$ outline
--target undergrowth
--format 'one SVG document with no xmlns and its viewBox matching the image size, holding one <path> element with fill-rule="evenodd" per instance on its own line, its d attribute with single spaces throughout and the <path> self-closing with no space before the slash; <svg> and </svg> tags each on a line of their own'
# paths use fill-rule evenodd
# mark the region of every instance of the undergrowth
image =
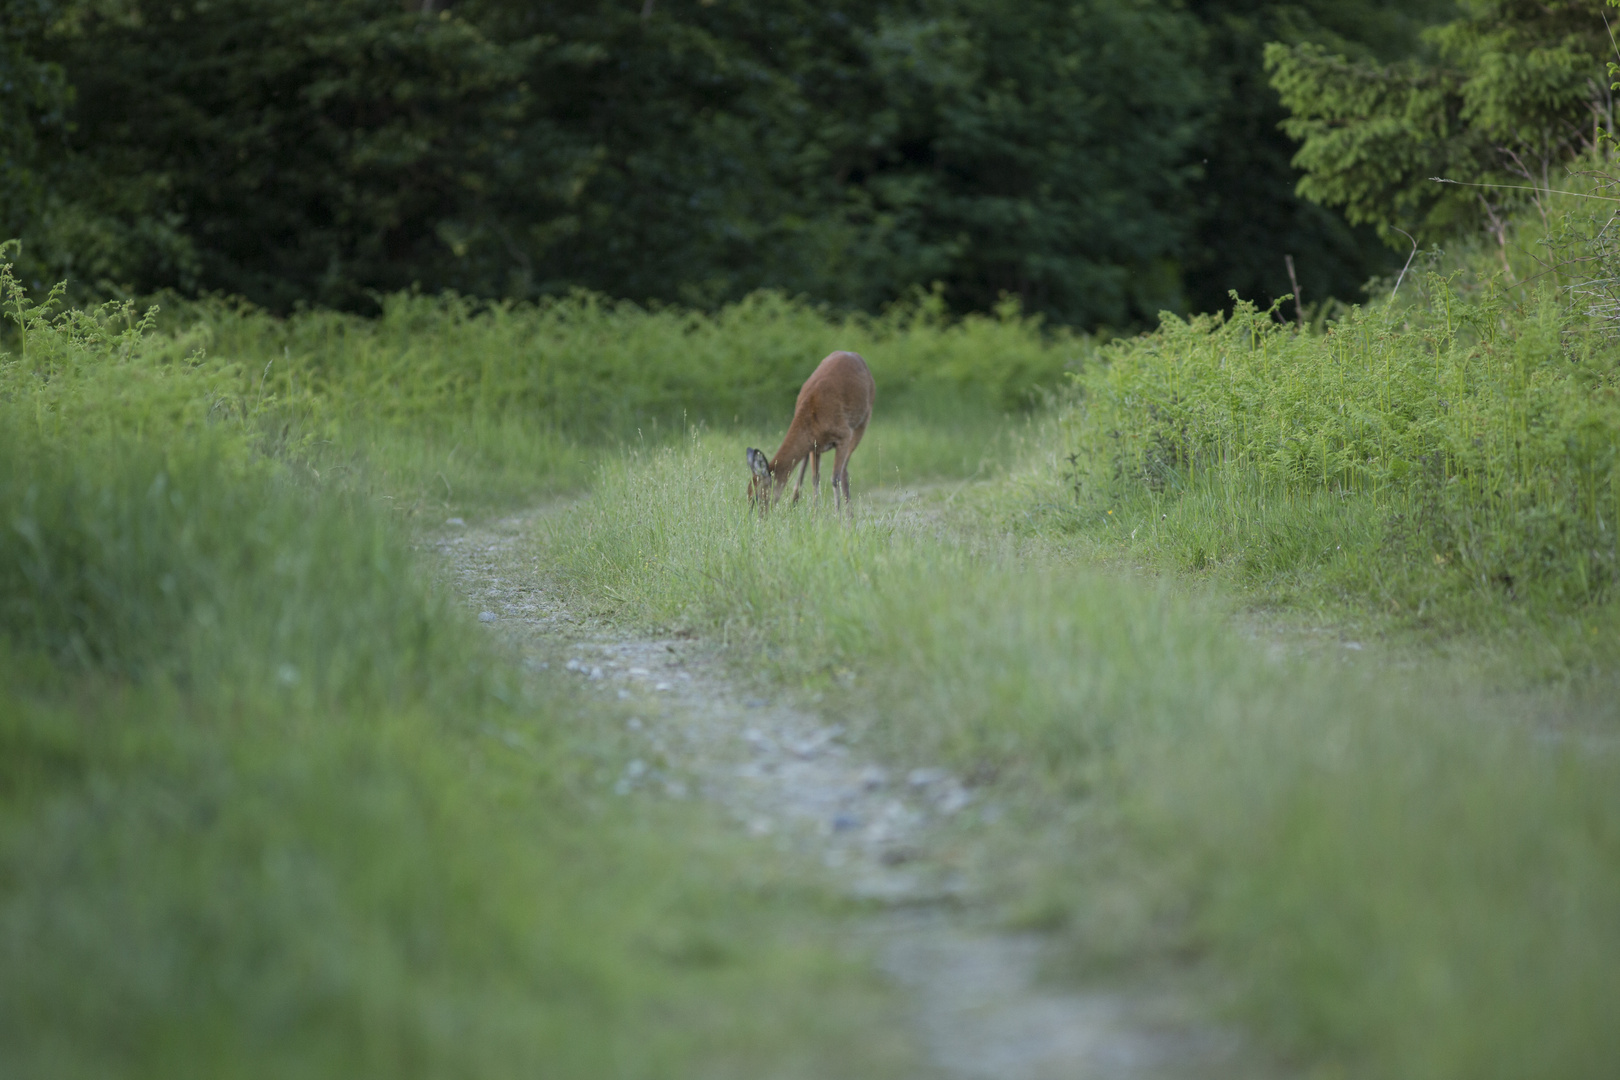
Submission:
<svg viewBox="0 0 1620 1080">
<path fill-rule="evenodd" d="M 1039 496 L 1044 524 L 1088 537 L 1135 561 L 1230 577 L 1264 597 L 1308 605 L 1347 603 L 1449 631 L 1534 624 L 1571 617 L 1611 624 L 1620 562 L 1620 345 L 1606 316 L 1583 296 L 1594 269 L 1594 233 L 1614 227 L 1592 204 L 1567 196 L 1551 200 L 1547 229 L 1521 222 L 1516 271 L 1501 269 L 1506 252 L 1461 252 L 1409 276 L 1401 299 L 1353 309 L 1303 332 L 1243 302 L 1228 317 L 1166 318 L 1157 332 L 1109 344 L 1077 377 L 1048 491 Z M 1570 640 L 1577 667 L 1589 661 L 1579 640 Z"/>
</svg>

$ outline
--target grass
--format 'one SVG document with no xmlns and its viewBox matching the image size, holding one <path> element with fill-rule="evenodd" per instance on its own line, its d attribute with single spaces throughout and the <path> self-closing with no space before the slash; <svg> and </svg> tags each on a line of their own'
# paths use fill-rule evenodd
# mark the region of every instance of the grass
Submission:
<svg viewBox="0 0 1620 1080">
<path fill-rule="evenodd" d="M 891 412 L 973 400 L 996 413 L 1023 408 L 1062 383 L 1065 367 L 1091 346 L 1063 330 L 1048 330 L 1009 302 L 993 315 L 949 319 L 938 296 L 923 295 L 878 317 L 839 314 L 767 291 L 707 314 L 678 308 L 645 309 L 585 293 L 536 305 L 480 305 L 453 297 L 393 296 L 375 321 L 318 310 L 281 319 L 215 302 L 176 304 L 169 318 L 177 336 L 212 355 L 234 358 L 266 393 L 285 397 L 313 392 L 327 417 L 365 416 L 422 426 L 445 416 L 520 416 L 582 441 L 650 434 L 655 427 L 680 433 L 691 423 L 727 426 L 779 420 L 791 407 L 805 374 L 823 355 L 840 347 L 870 352 L 880 398 Z"/>
<path fill-rule="evenodd" d="M 1059 544 L 1014 537 L 907 510 L 869 513 L 852 529 L 802 508 L 757 521 L 742 507 L 731 439 L 702 435 L 686 446 L 636 455 L 606 470 L 590 498 L 540 543 L 573 587 L 627 619 L 687 625 L 729 640 L 747 668 L 819 690 L 901 760 L 944 760 L 1022 808 L 1020 828 L 987 833 L 992 843 L 1012 850 L 1011 909 L 1067 932 L 1078 957 L 1212 956 L 1233 987 L 1231 1007 L 1284 1053 L 1358 1077 L 1598 1076 L 1619 1051 L 1612 1019 L 1620 1002 L 1620 805 L 1614 801 L 1620 758 L 1525 725 L 1517 712 L 1414 671 L 1405 675 L 1314 660 L 1274 661 L 1264 643 L 1233 639 L 1227 609 L 1168 586 L 1124 581 L 1075 564 Z"/>
<path fill-rule="evenodd" d="M 1620 563 L 1620 355 L 1610 319 L 1590 293 L 1612 279 L 1602 207 L 1571 196 L 1548 196 L 1546 226 L 1534 215 L 1521 221 L 1508 250 L 1436 254 L 1408 278 L 1400 300 L 1343 310 L 1303 332 L 1243 303 L 1228 317 L 1168 318 L 1157 332 L 1107 345 L 1077 377 L 1053 460 L 1028 474 L 1044 529 L 1131 564 L 1219 578 L 1266 604 L 1382 617 L 1383 626 L 1439 637 L 1484 631 L 1537 640 L 1536 650 L 1566 653 L 1552 668 L 1565 676 L 1615 667 L 1616 573 Z M 1577 190 L 1613 183 L 1571 178 Z"/>
<path fill-rule="evenodd" d="M 617 799 L 608 793 L 629 752 L 618 716 L 504 654 L 419 564 L 401 516 L 385 509 L 391 462 L 408 475 L 440 451 L 429 444 L 411 459 L 397 428 L 356 455 L 351 476 L 320 476 L 319 408 L 258 391 L 236 362 L 201 355 L 120 307 L 45 318 L 12 291 L 10 312 L 25 328 L 20 347 L 0 364 L 0 860 L 0 1071 L 9 1076 L 625 1076 L 892 1075 L 911 1066 L 890 993 L 840 943 L 844 904 L 771 854 L 730 841 L 704 808 Z M 556 455 L 544 437 L 510 458 L 514 472 Z M 489 440 L 522 447 L 522 432 Z"/>
<path fill-rule="evenodd" d="M 648 310 L 586 294 L 533 306 L 483 306 L 455 297 L 394 296 L 375 321 L 317 310 L 282 319 L 220 300 L 190 301 L 169 297 L 146 313 L 122 303 L 96 311 L 65 310 L 51 298 L 36 305 L 13 283 L 6 287 L 14 366 L 72 374 L 28 386 L 40 428 L 76 423 L 138 431 L 189 432 L 225 422 L 252 428 L 240 451 L 285 462 L 312 482 L 386 500 L 407 517 L 480 514 L 585 487 L 605 451 L 677 441 L 690 424 L 752 433 L 758 443 L 773 446 L 785 429 L 803 376 L 825 352 L 850 347 L 871 351 L 882 403 L 880 425 L 864 453 L 884 478 L 974 475 L 984 462 L 1005 456 L 1004 421 L 1044 402 L 1091 343 L 1023 316 L 1012 303 L 991 315 L 949 320 L 937 296 L 924 295 L 879 317 L 836 315 L 807 303 L 764 292 L 710 315 L 674 308 Z M 63 347 L 74 337 L 97 343 L 87 351 Z M 19 330 L 25 324 L 35 340 L 33 358 Z"/>
<path fill-rule="evenodd" d="M 62 313 L 0 288 L 15 337 L 0 365 L 0 741 L 0 1065 L 36 1075 L 312 1074 L 617 1075 L 882 1075 L 910 1065 L 885 991 L 832 944 L 845 912 L 792 870 L 734 849 L 700 810 L 617 802 L 600 794 L 622 763 L 612 714 L 511 663 L 416 565 L 410 529 L 562 492 L 590 492 L 533 543 L 575 598 L 626 623 L 686 626 L 727 643 L 750 674 L 811 691 L 897 762 L 949 763 L 1009 813 L 966 830 L 1005 917 L 1058 934 L 1076 971 L 1204 966 L 1228 1009 L 1286 1059 L 1327 1075 L 1436 1078 L 1602 1076 L 1620 1053 L 1620 767 L 1609 687 L 1615 670 L 1616 353 L 1603 320 L 1556 288 L 1536 291 L 1522 250 L 1513 281 L 1492 278 L 1465 252 L 1400 305 L 1343 312 L 1301 334 L 1248 307 L 1098 349 L 1005 310 L 952 323 L 926 295 L 879 318 L 846 318 L 768 293 L 709 315 L 577 297 L 529 309 L 399 295 L 376 322 L 313 311 L 282 321 L 213 300 L 145 318 L 130 307 Z M 860 516 L 849 528 L 803 504 L 760 520 L 746 511 L 742 447 L 775 445 L 803 373 L 834 346 L 865 351 L 879 380 L 878 416 L 851 468 Z M 1302 623 L 1416 632 L 1455 647 L 1454 664 L 1294 641 Z M 1567 214 L 1545 232 L 1551 254 L 1591 240 Z M 1079 370 L 1051 415 L 1027 411 Z"/>
</svg>

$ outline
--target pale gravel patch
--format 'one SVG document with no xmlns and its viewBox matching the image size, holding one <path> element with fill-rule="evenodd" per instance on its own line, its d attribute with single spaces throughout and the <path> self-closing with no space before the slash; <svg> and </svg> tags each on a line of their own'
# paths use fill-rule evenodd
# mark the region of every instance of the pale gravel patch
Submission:
<svg viewBox="0 0 1620 1080">
<path fill-rule="evenodd" d="M 942 1076 L 968 1080 L 1179 1080 L 1259 1075 L 1234 1036 L 1191 1014 L 1177 995 L 1076 992 L 1043 979 L 1043 938 L 975 929 L 961 913 L 972 897 L 946 849 L 952 819 L 993 815 L 995 809 L 948 771 L 922 762 L 899 769 L 868 757 L 844 724 L 805 705 L 741 684 L 717 647 L 698 638 L 630 635 L 567 604 L 548 582 L 526 543 L 550 507 L 483 525 L 448 524 L 432 541 L 456 586 L 482 623 L 520 648 L 530 666 L 557 667 L 632 713 L 626 724 L 637 754 L 611 785 L 619 795 L 677 799 L 700 797 L 720 806 L 741 831 L 816 861 L 850 894 L 886 906 L 860 929 L 879 965 L 910 997 L 918 1037 Z M 941 527 L 938 513 L 903 496 L 889 499 L 890 511 L 930 530 Z"/>
</svg>

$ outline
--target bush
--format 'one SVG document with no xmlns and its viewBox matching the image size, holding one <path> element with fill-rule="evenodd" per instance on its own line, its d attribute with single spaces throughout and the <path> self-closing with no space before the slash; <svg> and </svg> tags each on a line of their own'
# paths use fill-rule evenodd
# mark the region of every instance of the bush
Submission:
<svg viewBox="0 0 1620 1080">
<path fill-rule="evenodd" d="M 1348 309 L 1319 330 L 1303 333 L 1251 305 L 1239 304 L 1231 317 L 1166 318 L 1158 332 L 1109 345 L 1077 380 L 1079 395 L 1064 427 L 1073 523 L 1123 522 L 1191 568 L 1230 562 L 1259 582 L 1281 573 L 1324 572 L 1338 587 L 1416 607 L 1422 600 L 1460 592 L 1540 601 L 1559 609 L 1602 603 L 1613 596 L 1620 550 L 1620 352 L 1607 326 L 1571 302 L 1552 277 L 1515 286 L 1481 259 L 1459 271 L 1419 275 L 1417 302 Z"/>
</svg>

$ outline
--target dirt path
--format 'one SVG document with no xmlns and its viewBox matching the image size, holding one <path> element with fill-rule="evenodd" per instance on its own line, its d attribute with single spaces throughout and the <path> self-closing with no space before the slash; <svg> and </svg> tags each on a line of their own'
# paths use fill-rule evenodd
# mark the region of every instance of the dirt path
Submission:
<svg viewBox="0 0 1620 1080">
<path fill-rule="evenodd" d="M 861 929 L 879 966 L 910 993 L 918 1037 L 942 1076 L 971 1080 L 1136 1080 L 1247 1075 L 1236 1039 L 1196 1023 L 1172 996 L 1072 992 L 1042 981 L 1042 939 L 974 927 L 968 884 L 939 850 L 940 838 L 956 815 L 993 813 L 953 775 L 924 763 L 896 770 L 868 758 L 844 727 L 803 706 L 752 691 L 733 678 L 717 648 L 703 640 L 630 636 L 567 606 L 547 583 L 527 541 L 547 511 L 538 510 L 472 529 L 454 520 L 434 540 L 462 594 L 491 630 L 513 641 L 534 664 L 557 665 L 634 712 L 628 724 L 643 750 L 613 782 L 615 791 L 675 799 L 699 797 L 714 801 L 745 832 L 820 863 L 851 894 L 881 902 L 887 910 Z"/>
</svg>

